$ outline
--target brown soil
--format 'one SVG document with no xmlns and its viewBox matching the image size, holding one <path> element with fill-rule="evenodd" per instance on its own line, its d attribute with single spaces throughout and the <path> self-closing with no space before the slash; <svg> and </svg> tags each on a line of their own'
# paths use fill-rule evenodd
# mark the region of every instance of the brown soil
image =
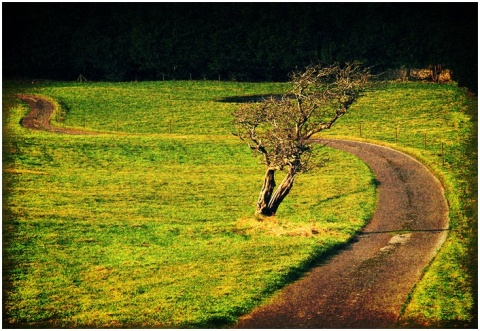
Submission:
<svg viewBox="0 0 480 331">
<path fill-rule="evenodd" d="M 50 125 L 51 118 L 54 112 L 54 107 L 47 99 L 34 95 L 18 95 L 19 99 L 25 101 L 29 106 L 31 110 L 21 121 L 21 125 L 29 129 L 46 131 L 50 132 L 67 134 L 80 135 L 87 135 L 97 134 L 99 133 L 83 130 L 57 127 Z"/>
</svg>

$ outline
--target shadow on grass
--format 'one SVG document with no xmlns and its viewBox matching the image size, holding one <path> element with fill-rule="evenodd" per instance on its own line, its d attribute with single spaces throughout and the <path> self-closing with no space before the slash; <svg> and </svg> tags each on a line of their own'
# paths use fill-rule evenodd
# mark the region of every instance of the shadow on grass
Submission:
<svg viewBox="0 0 480 331">
<path fill-rule="evenodd" d="M 265 298 L 269 297 L 277 291 L 304 277 L 309 272 L 314 268 L 328 263 L 332 258 L 346 250 L 351 249 L 351 245 L 358 241 L 358 236 L 354 236 L 347 242 L 339 243 L 327 249 L 320 247 L 311 256 L 298 266 L 290 268 L 290 270 L 277 281 L 266 288 L 258 295 L 258 298 Z M 249 313 L 253 309 L 257 307 L 261 303 L 261 299 L 257 299 L 250 308 L 244 307 L 230 316 L 223 316 L 220 318 L 214 316 L 204 323 L 187 326 L 189 327 L 214 328 L 233 328 L 238 322 L 237 318 Z"/>
<path fill-rule="evenodd" d="M 267 100 L 271 98 L 278 100 L 282 98 L 282 94 L 264 94 L 260 95 L 253 95 L 239 96 L 235 96 L 227 97 L 215 100 L 218 102 L 231 103 L 242 103 L 261 102 Z"/>
</svg>

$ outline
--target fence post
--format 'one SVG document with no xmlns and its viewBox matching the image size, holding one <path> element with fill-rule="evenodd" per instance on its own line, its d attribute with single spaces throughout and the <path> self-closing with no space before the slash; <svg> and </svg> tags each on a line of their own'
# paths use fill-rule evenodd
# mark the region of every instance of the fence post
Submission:
<svg viewBox="0 0 480 331">
<path fill-rule="evenodd" d="M 399 142 L 398 141 L 398 126 L 396 126 L 395 131 L 395 143 Z"/>
<path fill-rule="evenodd" d="M 443 141 L 441 146 L 442 162 L 443 167 L 445 164 L 445 154 L 444 147 L 444 143 Z"/>
</svg>

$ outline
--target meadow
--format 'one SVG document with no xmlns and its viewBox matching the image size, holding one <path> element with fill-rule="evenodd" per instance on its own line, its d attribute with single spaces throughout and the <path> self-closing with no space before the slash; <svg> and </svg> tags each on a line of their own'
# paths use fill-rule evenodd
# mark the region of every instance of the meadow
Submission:
<svg viewBox="0 0 480 331">
<path fill-rule="evenodd" d="M 325 166 L 299 177 L 292 191 L 280 208 L 277 217 L 261 221 L 253 217 L 254 204 L 261 185 L 264 168 L 245 146 L 231 134 L 231 114 L 237 105 L 228 99 L 240 96 L 276 94 L 287 90 L 288 84 L 197 81 L 170 81 L 129 83 L 71 83 L 47 82 L 35 84 L 5 83 L 3 87 L 3 179 L 4 323 L 22 327 L 217 327 L 233 324 L 238 317 L 269 298 L 273 293 L 348 242 L 370 218 L 376 206 L 374 178 L 368 167 L 350 154 L 319 146 L 319 158 L 329 157 Z M 388 145 L 414 155 L 429 167 L 444 183 L 450 206 L 451 232 L 446 243 L 412 294 L 404 310 L 402 321 L 405 325 L 469 324 L 475 299 L 471 274 L 476 222 L 474 173 L 476 134 L 475 101 L 454 84 L 392 83 L 367 91 L 334 128 L 321 136 L 367 140 Z M 14 97 L 18 93 L 33 93 L 47 96 L 58 102 L 55 125 L 79 128 L 100 133 L 93 136 L 73 136 L 30 131 L 19 126 L 19 122 L 29 108 Z"/>
<path fill-rule="evenodd" d="M 318 172 L 303 175 L 276 217 L 260 223 L 253 216 L 254 206 L 262 181 L 264 169 L 242 142 L 229 133 L 232 112 L 236 104 L 215 101 L 220 98 L 242 94 L 275 93 L 285 87 L 278 84 L 247 84 L 168 82 L 162 83 L 67 85 L 46 86 L 34 92 L 56 99 L 67 116 L 59 116 L 57 125 L 83 127 L 83 114 L 88 118 L 85 129 L 112 132 L 93 136 L 72 136 L 28 131 L 17 124 L 28 108 L 12 98 L 14 89 L 4 94 L 12 97 L 6 120 L 4 174 L 6 216 L 3 227 L 6 260 L 4 270 L 8 276 L 6 308 L 9 323 L 16 326 L 37 327 L 210 327 L 232 323 L 286 283 L 297 277 L 311 264 L 344 244 L 368 221 L 376 203 L 376 194 L 369 168 L 349 154 L 323 149 L 319 153 L 328 155 L 332 162 Z M 179 120 L 170 129 L 169 116 L 174 112 Z M 118 119 L 118 128 L 113 126 L 113 118 Z"/>
</svg>

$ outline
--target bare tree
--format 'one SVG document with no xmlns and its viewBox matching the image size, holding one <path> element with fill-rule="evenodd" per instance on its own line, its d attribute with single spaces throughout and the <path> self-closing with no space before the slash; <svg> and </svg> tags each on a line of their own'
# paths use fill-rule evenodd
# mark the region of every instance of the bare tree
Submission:
<svg viewBox="0 0 480 331">
<path fill-rule="evenodd" d="M 312 150 L 309 140 L 316 133 L 328 129 L 342 116 L 357 99 L 361 90 L 366 86 L 369 75 L 369 70 L 364 68 L 358 63 L 351 63 L 344 66 L 335 65 L 325 66 L 314 65 L 307 67 L 304 72 L 295 72 L 291 74 L 292 89 L 281 97 L 271 97 L 260 102 L 243 104 L 234 113 L 234 126 L 236 130 L 234 134 L 247 143 L 249 147 L 261 156 L 266 167 L 266 171 L 262 188 L 257 203 L 255 214 L 269 216 L 275 215 L 280 204 L 288 194 L 293 186 L 296 175 L 309 170 L 311 166 L 310 162 Z M 278 188 L 275 181 L 275 172 L 279 170 L 285 170 L 286 174 Z"/>
</svg>

